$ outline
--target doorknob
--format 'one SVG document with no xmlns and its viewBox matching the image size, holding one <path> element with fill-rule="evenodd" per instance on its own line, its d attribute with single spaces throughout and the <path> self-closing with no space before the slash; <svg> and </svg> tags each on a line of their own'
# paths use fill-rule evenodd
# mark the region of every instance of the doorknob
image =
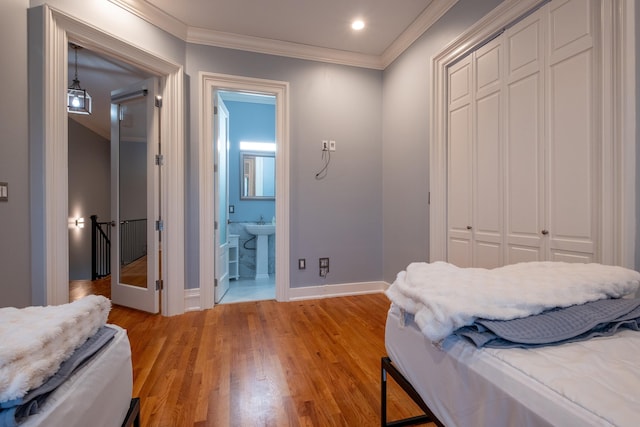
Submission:
<svg viewBox="0 0 640 427">
<path fill-rule="evenodd" d="M 541 232 L 541 234 L 546 235 L 550 234 L 549 233 L 549 231 L 545 229 L 544 228 Z"/>
<path fill-rule="evenodd" d="M 469 225 L 467 226 L 466 227 L 467 230 L 471 230 L 472 228 L 473 227 Z"/>
<path fill-rule="evenodd" d="M 116 227 L 116 220 L 115 222 L 114 220 L 110 222 L 111 227 Z"/>
</svg>

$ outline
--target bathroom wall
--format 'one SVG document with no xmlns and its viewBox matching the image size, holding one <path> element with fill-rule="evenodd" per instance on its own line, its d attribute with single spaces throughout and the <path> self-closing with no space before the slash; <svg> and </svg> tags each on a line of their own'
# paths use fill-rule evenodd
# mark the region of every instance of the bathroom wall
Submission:
<svg viewBox="0 0 640 427">
<path fill-rule="evenodd" d="M 233 101 L 224 101 L 229 111 L 230 122 L 229 137 L 229 205 L 234 206 L 235 213 L 229 213 L 229 220 L 239 222 L 256 222 L 262 217 L 264 221 L 270 222 L 275 214 L 275 202 L 271 200 L 241 200 L 241 161 L 239 145 L 240 141 L 275 142 L 275 105 Z"/>
</svg>

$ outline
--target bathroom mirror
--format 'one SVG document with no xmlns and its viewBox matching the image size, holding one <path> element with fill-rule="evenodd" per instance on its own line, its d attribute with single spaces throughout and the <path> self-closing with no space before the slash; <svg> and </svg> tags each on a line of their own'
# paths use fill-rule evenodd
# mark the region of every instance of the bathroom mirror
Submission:
<svg viewBox="0 0 640 427">
<path fill-rule="evenodd" d="M 258 200 L 264 200 L 275 199 L 275 157 L 273 153 L 263 153 L 241 152 L 241 199 Z"/>
</svg>

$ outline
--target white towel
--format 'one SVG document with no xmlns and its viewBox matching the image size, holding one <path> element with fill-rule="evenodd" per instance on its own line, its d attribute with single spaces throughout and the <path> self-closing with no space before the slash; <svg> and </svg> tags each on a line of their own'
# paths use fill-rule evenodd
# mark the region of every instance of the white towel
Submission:
<svg viewBox="0 0 640 427">
<path fill-rule="evenodd" d="M 514 264 L 494 269 L 462 268 L 443 262 L 428 263 L 411 263 L 405 271 L 399 273 L 396 280 L 386 292 L 387 296 L 402 309 L 415 315 L 416 322 L 426 337 L 435 342 L 440 341 L 460 327 L 472 324 L 478 318 L 505 320 L 529 316 L 554 307 L 565 307 L 606 298 L 617 298 L 633 294 L 640 286 L 640 273 L 621 267 L 598 264 L 579 264 L 559 262 L 535 262 Z"/>
<path fill-rule="evenodd" d="M 30 390 L 39 386 L 59 369 L 61 363 L 70 357 L 73 351 L 83 343 L 106 323 L 111 306 L 111 301 L 104 297 L 91 295 L 71 303 L 55 306 L 37 306 L 20 309 L 9 307 L 0 309 L 0 402 L 21 398 Z"/>
</svg>

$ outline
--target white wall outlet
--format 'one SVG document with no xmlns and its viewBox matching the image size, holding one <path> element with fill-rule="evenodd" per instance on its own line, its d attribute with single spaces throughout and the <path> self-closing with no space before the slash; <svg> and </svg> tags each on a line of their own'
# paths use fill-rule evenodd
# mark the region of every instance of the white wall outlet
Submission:
<svg viewBox="0 0 640 427">
<path fill-rule="evenodd" d="M 328 151 L 329 149 L 329 141 L 327 140 L 322 140 L 322 151 Z"/>
<path fill-rule="evenodd" d="M 336 151 L 336 141 L 334 140 L 330 140 L 329 143 L 329 151 Z"/>
</svg>

